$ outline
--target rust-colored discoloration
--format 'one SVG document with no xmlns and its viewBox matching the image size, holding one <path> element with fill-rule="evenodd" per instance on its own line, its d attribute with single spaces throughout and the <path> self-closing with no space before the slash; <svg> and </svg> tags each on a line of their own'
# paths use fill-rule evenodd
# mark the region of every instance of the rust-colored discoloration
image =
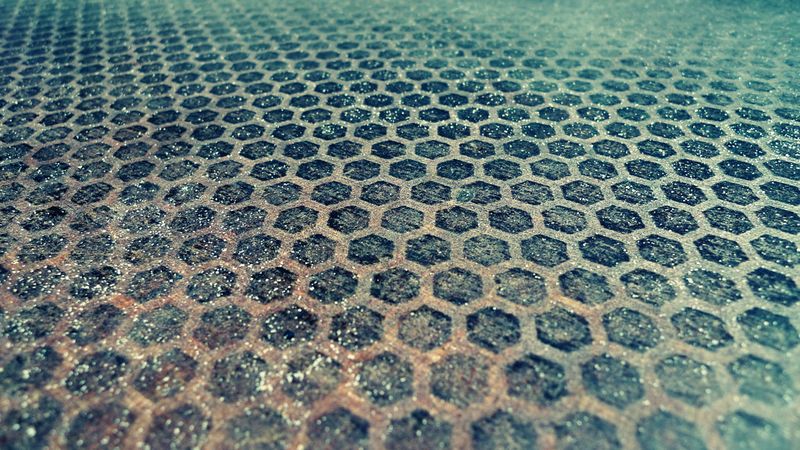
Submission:
<svg viewBox="0 0 800 450">
<path fill-rule="evenodd" d="M 10 0 L 0 5 L 0 368 L 0 448 L 83 448 L 88 431 L 103 445 L 143 449 L 170 440 L 201 448 L 243 448 L 269 442 L 279 448 L 372 447 L 406 446 L 465 448 L 662 448 L 651 445 L 770 448 L 800 440 L 797 251 L 797 167 L 800 112 L 792 85 L 799 42 L 791 37 L 798 15 L 782 8 L 710 6 L 691 0 L 678 9 L 652 1 L 593 2 L 574 0 L 533 7 L 519 2 L 343 2 L 167 1 Z M 691 377 L 658 370 L 659 363 L 677 355 L 691 359 L 714 388 L 693 398 Z M 364 391 L 365 365 L 383 357 L 399 362 L 397 372 L 375 369 L 387 385 L 369 379 L 378 402 Z M 226 306 L 248 321 L 210 330 L 203 317 Z M 613 328 L 622 307 L 645 316 L 648 329 Z M 26 220 L 52 205 L 65 209 L 66 216 L 31 226 Z M 374 261 L 353 254 L 353 243 L 375 234 L 373 253 Z M 73 195 L 94 183 L 107 183 L 110 192 L 78 202 Z M 99 351 L 121 356 L 117 368 L 89 364 Z M 190 258 L 179 253 L 185 241 L 213 234 Z M 364 195 L 375 181 L 393 186 L 391 196 Z M 270 248 L 240 247 L 245 239 L 264 234 Z M 749 414 L 740 429 L 724 428 L 736 412 Z M 236 183 L 231 199 L 215 198 L 218 188 Z M 747 370 L 733 371 L 730 364 L 752 354 Z M 319 283 L 318 275 L 335 267 L 335 282 Z M 134 246 L 150 235 L 165 248 Z M 421 429 L 397 438 L 402 422 Z M 300 206 L 306 212 L 288 220 L 281 213 Z M 278 275 L 254 284 L 263 271 L 278 269 Z M 379 277 L 395 269 L 407 270 L 404 278 Z M 187 213 L 197 205 L 211 209 L 201 217 Z M 85 132 L 98 125 L 108 128 L 87 140 Z M 542 336 L 544 318 L 558 339 Z M 178 187 L 203 184 L 192 196 Z M 44 236 L 56 237 L 49 247 L 36 244 Z M 180 420 L 195 429 L 170 429 Z M 648 419 L 667 421 L 644 429 Z M 289 191 L 267 192 L 279 183 Z"/>
</svg>

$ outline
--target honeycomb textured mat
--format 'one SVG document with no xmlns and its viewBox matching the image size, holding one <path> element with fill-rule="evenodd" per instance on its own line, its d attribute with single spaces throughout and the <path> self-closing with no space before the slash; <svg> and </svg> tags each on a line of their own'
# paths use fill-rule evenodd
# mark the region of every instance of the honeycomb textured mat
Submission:
<svg viewBox="0 0 800 450">
<path fill-rule="evenodd" d="M 4 0 L 0 8 L 0 447 L 6 449 L 72 448 L 425 449 L 789 449 L 800 440 L 800 290 L 798 283 L 800 216 L 800 13 L 793 1 L 494 1 Z"/>
</svg>

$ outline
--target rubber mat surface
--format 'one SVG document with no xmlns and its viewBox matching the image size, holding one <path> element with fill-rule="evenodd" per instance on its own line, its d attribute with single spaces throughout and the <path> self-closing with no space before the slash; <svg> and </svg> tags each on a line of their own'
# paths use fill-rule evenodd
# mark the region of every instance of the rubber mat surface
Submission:
<svg viewBox="0 0 800 450">
<path fill-rule="evenodd" d="M 427 449 L 790 449 L 800 441 L 799 235 L 800 231 L 800 10 L 790 1 L 444 1 L 414 2 L 197 0 L 91 1 L 0 1 L 0 447 L 10 449 L 68 448 Z"/>
</svg>

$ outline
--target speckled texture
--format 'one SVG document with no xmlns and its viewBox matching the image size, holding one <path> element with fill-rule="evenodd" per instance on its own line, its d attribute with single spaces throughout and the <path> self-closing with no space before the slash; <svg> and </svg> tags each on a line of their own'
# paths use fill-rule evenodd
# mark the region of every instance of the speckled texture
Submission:
<svg viewBox="0 0 800 450">
<path fill-rule="evenodd" d="M 784 449 L 800 441 L 799 303 L 800 163 L 800 13 L 792 1 L 389 1 L 0 0 L 0 448 L 66 448 L 333 448 Z"/>
</svg>

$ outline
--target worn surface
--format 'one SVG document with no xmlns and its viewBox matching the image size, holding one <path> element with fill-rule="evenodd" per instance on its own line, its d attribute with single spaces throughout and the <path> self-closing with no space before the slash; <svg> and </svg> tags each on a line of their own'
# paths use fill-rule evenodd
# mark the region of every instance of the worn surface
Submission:
<svg viewBox="0 0 800 450">
<path fill-rule="evenodd" d="M 19 1 L 2 1 L 0 28 L 0 448 L 54 448 L 510 448 L 783 449 L 800 440 L 799 287 L 800 67 L 797 5 L 778 1 L 357 2 L 188 1 Z"/>
</svg>

